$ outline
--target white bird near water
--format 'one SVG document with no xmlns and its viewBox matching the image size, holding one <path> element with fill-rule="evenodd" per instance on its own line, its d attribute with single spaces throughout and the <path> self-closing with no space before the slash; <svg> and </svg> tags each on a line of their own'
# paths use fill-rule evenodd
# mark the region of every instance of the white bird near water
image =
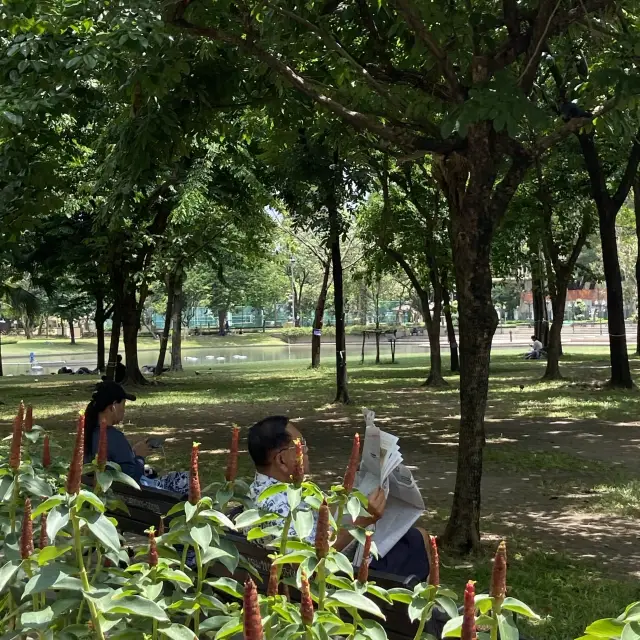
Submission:
<svg viewBox="0 0 640 640">
<path fill-rule="evenodd" d="M 209 360 L 213 360 L 217 358 L 216 357 L 212 355 L 209 355 L 205 356 L 205 359 Z"/>
<path fill-rule="evenodd" d="M 200 358 L 189 356 L 185 356 L 184 360 L 191 362 L 197 362 L 199 359 Z"/>
<path fill-rule="evenodd" d="M 215 359 L 219 362 L 223 362 L 226 361 L 226 358 L 224 357 L 218 357 Z"/>
<path fill-rule="evenodd" d="M 233 358 L 235 360 L 245 360 L 249 357 L 245 355 L 234 355 Z"/>
</svg>

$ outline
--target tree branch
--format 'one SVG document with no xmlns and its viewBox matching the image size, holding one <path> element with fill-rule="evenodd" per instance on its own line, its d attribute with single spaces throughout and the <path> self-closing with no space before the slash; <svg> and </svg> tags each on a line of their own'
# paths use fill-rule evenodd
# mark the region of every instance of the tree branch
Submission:
<svg viewBox="0 0 640 640">
<path fill-rule="evenodd" d="M 635 138 L 625 170 L 617 189 L 611 200 L 614 207 L 618 210 L 622 207 L 632 187 L 638 171 L 638 166 L 640 163 L 640 128 L 636 134 Z"/>
<path fill-rule="evenodd" d="M 420 149 L 427 153 L 448 153 L 462 146 L 462 140 L 438 140 L 414 134 L 402 128 L 386 125 L 372 117 L 347 107 L 320 91 L 290 66 L 275 55 L 263 49 L 249 39 L 245 39 L 217 28 L 198 26 L 181 19 L 171 23 L 176 27 L 186 32 L 216 41 L 233 45 L 253 55 L 285 78 L 300 92 L 326 108 L 359 131 L 367 131 L 373 133 L 404 150 L 409 151 Z"/>
<path fill-rule="evenodd" d="M 426 45 L 436 59 L 442 74 L 451 89 L 454 101 L 461 103 L 464 99 L 464 92 L 459 82 L 455 72 L 449 60 L 446 52 L 439 44 L 427 28 L 417 9 L 411 2 L 411 0 L 393 0 L 398 11 L 418 38 Z"/>
<path fill-rule="evenodd" d="M 514 155 L 510 167 L 502 179 L 494 188 L 494 194 L 491 199 L 492 216 L 495 222 L 499 222 L 504 215 L 508 205 L 523 179 L 532 161 L 530 154 L 521 151 Z"/>
<path fill-rule="evenodd" d="M 525 59 L 525 68 L 518 80 L 518 84 L 527 95 L 530 91 L 537 73 L 543 47 L 552 24 L 552 21 L 560 5 L 561 0 L 541 0 L 533 27 Z"/>
<path fill-rule="evenodd" d="M 395 97 L 389 92 L 388 88 L 382 85 L 331 35 L 317 25 L 293 12 L 274 4 L 267 3 L 267 5 L 282 15 L 300 24 L 310 31 L 316 34 L 325 44 L 330 49 L 336 52 L 354 68 L 376 92 L 387 100 L 397 108 L 402 110 L 402 107 Z"/>
<path fill-rule="evenodd" d="M 582 133 L 577 136 L 581 147 L 591 185 L 591 191 L 599 213 L 602 216 L 609 216 L 611 209 L 611 199 L 607 188 L 605 176 L 600 161 L 599 155 L 596 148 L 593 134 L 588 134 Z"/>
<path fill-rule="evenodd" d="M 591 222 L 588 210 L 587 209 L 583 215 L 583 220 L 579 234 L 571 254 L 566 264 L 568 274 L 571 275 L 579 257 L 583 247 L 586 242 L 591 231 Z"/>
</svg>

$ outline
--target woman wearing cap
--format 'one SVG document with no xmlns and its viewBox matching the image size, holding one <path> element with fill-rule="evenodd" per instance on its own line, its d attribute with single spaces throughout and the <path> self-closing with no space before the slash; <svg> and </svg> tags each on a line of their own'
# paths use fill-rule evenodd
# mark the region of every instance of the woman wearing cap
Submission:
<svg viewBox="0 0 640 640">
<path fill-rule="evenodd" d="M 108 461 L 118 464 L 123 472 L 142 485 L 168 490 L 183 494 L 188 493 L 188 472 L 173 472 L 158 478 L 146 478 L 145 473 L 145 458 L 151 451 L 146 439 L 131 445 L 123 432 L 114 426 L 121 423 L 124 419 L 126 400 L 135 401 L 137 397 L 126 392 L 121 385 L 111 381 L 104 381 L 98 384 L 85 411 L 85 463 L 92 461 L 98 452 L 100 425 L 104 421 L 107 425 L 107 457 Z"/>
</svg>

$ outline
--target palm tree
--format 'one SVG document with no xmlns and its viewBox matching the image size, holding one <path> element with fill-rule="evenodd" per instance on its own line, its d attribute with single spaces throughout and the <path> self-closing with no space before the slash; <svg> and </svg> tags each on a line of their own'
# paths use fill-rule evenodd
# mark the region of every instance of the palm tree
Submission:
<svg viewBox="0 0 640 640">
<path fill-rule="evenodd" d="M 23 287 L 6 282 L 0 282 L 0 313 L 2 310 L 2 306 L 4 305 L 19 314 L 25 315 L 29 317 L 33 317 L 39 313 L 41 304 L 39 298 Z M 2 355 L 2 336 L 0 331 L 0 376 L 3 376 Z"/>
</svg>

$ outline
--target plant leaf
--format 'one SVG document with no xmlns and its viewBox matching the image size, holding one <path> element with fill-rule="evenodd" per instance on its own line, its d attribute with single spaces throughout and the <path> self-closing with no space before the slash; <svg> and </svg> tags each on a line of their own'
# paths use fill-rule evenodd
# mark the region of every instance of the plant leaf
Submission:
<svg viewBox="0 0 640 640">
<path fill-rule="evenodd" d="M 39 565 L 41 566 L 50 562 L 65 554 L 73 548 L 70 544 L 62 547 L 52 546 L 48 546 L 37 552 L 37 560 Z"/>
<path fill-rule="evenodd" d="M 358 593 L 351 591 L 343 590 L 339 590 L 330 595 L 330 600 L 341 604 L 359 609 L 381 618 L 385 620 L 385 617 L 377 604 L 368 598 Z"/>
<path fill-rule="evenodd" d="M 4 591 L 10 583 L 16 574 L 20 567 L 21 563 L 18 561 L 10 561 L 3 566 L 0 570 L 0 593 L 4 592 Z"/>
<path fill-rule="evenodd" d="M 314 522 L 314 516 L 313 512 L 306 510 L 301 510 L 295 515 L 294 522 L 294 527 L 299 538 L 305 540 L 312 533 Z"/>
<path fill-rule="evenodd" d="M 516 598 L 506 597 L 502 605 L 502 608 L 516 613 L 525 617 L 536 619 L 540 620 L 540 617 L 527 605 L 519 600 L 515 599 Z"/>
<path fill-rule="evenodd" d="M 277 483 L 267 488 L 260 493 L 256 500 L 257 503 L 261 503 L 267 499 L 273 496 L 286 491 L 289 485 L 285 483 Z"/>
<path fill-rule="evenodd" d="M 69 524 L 69 509 L 67 506 L 59 505 L 59 506 L 52 508 L 47 518 L 46 528 L 49 541 L 53 543 L 59 531 Z"/>
<path fill-rule="evenodd" d="M 197 636 L 187 626 L 175 623 L 167 627 L 162 627 L 158 629 L 160 631 L 161 635 L 172 640 L 197 640 Z"/>
<path fill-rule="evenodd" d="M 212 539 L 212 533 L 210 523 L 201 522 L 190 529 L 190 536 L 199 546 L 205 552 L 210 546 Z"/>
<path fill-rule="evenodd" d="M 462 628 L 463 616 L 458 616 L 446 622 L 442 632 L 442 637 L 460 637 Z"/>
<path fill-rule="evenodd" d="M 47 498 L 44 502 L 43 500 L 32 512 L 32 520 L 34 520 L 38 517 L 43 513 L 48 512 L 55 507 L 59 505 L 63 502 L 63 497 L 58 495 Z"/>
<path fill-rule="evenodd" d="M 119 537 L 116 528 L 113 524 L 104 514 L 94 513 L 87 516 L 83 516 L 82 519 L 96 539 L 109 549 L 117 553 L 119 552 L 121 547 Z"/>
<path fill-rule="evenodd" d="M 96 495 L 89 491 L 83 489 L 78 493 L 77 504 L 77 508 L 80 509 L 82 505 L 86 502 L 88 503 L 98 511 L 101 513 L 104 513 L 105 507 L 101 500 Z"/>
</svg>

